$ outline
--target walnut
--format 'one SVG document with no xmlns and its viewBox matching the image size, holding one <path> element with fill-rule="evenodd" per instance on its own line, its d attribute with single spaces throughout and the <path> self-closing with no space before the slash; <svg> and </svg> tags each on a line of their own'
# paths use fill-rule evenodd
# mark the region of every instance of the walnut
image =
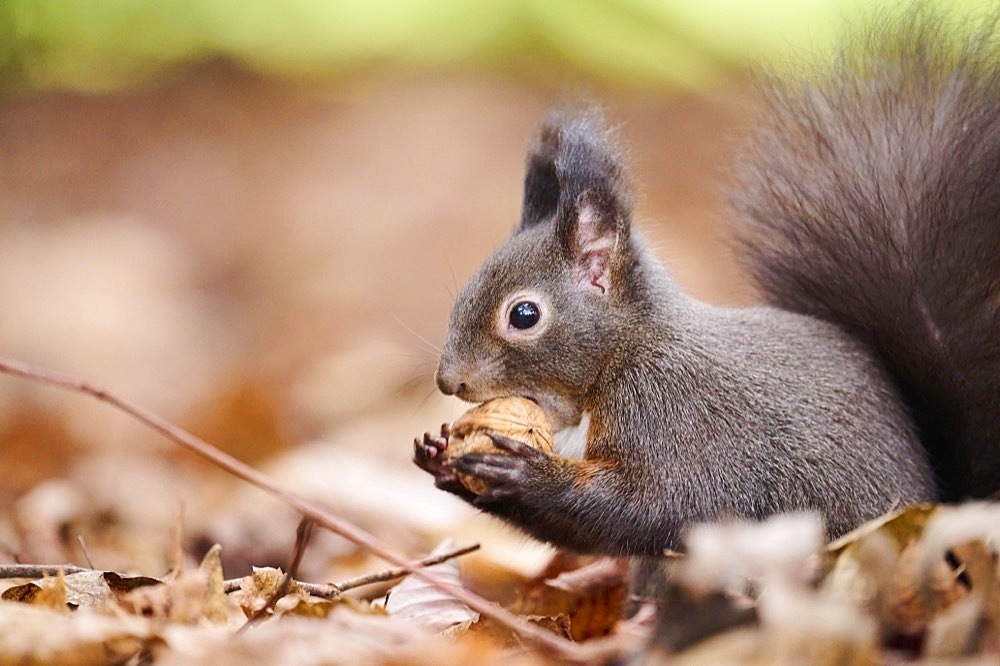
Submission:
<svg viewBox="0 0 1000 666">
<path fill-rule="evenodd" d="M 468 410 L 452 424 L 447 451 L 449 457 L 455 458 L 468 453 L 492 453 L 507 454 L 496 447 L 486 433 L 487 431 L 517 440 L 548 453 L 553 452 L 552 431 L 544 412 L 534 401 L 518 397 L 507 397 L 490 400 Z M 474 493 L 481 494 L 486 488 L 484 483 L 472 477 L 458 474 L 459 481 Z"/>
</svg>

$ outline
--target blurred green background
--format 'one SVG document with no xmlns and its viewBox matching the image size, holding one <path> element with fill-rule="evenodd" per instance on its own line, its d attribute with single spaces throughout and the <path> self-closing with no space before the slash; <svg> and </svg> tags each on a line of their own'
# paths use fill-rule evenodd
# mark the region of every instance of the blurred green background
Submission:
<svg viewBox="0 0 1000 666">
<path fill-rule="evenodd" d="M 0 81 L 7 91 L 57 86 L 92 91 L 122 87 L 186 63 L 223 58 L 265 72 L 308 77 L 329 77 L 379 65 L 445 68 L 495 68 L 520 75 L 547 77 L 562 67 L 626 85 L 704 84 L 723 68 L 762 59 L 780 64 L 791 53 L 821 49 L 837 34 L 844 20 L 896 2 L 865 0 L 483 0 L 175 0 L 4 0 L 0 5 Z M 969 9 L 995 4 L 990 0 L 935 3 Z"/>
</svg>

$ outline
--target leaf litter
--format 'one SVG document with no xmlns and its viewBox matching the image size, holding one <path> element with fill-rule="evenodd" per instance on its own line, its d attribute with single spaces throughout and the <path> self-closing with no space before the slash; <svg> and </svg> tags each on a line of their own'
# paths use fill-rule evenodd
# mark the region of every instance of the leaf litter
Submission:
<svg viewBox="0 0 1000 666">
<path fill-rule="evenodd" d="M 685 554 L 665 555 L 659 585 L 662 608 L 655 620 L 648 605 L 633 605 L 627 583 L 631 562 L 554 552 L 548 565 L 528 576 L 511 564 L 476 562 L 494 550 L 490 545 L 474 555 L 455 550 L 455 540 L 442 540 L 416 574 L 378 564 L 373 537 L 352 537 L 354 549 L 319 549 L 327 565 L 300 566 L 311 545 L 298 539 L 287 570 L 264 562 L 239 577 L 226 579 L 225 546 L 202 541 L 233 504 L 204 505 L 194 497 L 196 540 L 187 535 L 181 518 L 154 539 L 165 575 L 145 570 L 12 563 L 0 566 L 0 663 L 234 663 L 502 663 L 598 662 L 627 659 L 649 664 L 667 658 L 683 663 L 832 662 L 858 664 L 892 662 L 977 663 L 1000 654 L 999 505 L 982 501 L 955 507 L 920 505 L 901 508 L 825 545 L 821 520 L 811 513 L 777 516 L 759 524 L 738 522 L 692 527 Z M 16 502 L 3 530 L 10 553 L 61 556 L 80 554 L 103 561 L 126 539 L 141 538 L 153 525 L 138 525 L 140 493 L 131 490 L 128 512 L 115 511 L 110 476 L 99 494 L 71 478 L 48 480 Z M 291 518 L 299 510 L 339 533 L 345 529 L 326 512 L 280 489 L 272 492 L 293 511 L 258 512 L 257 531 L 284 534 L 275 543 L 291 541 Z M 441 523 L 406 523 L 387 515 L 397 534 L 429 540 Z M 396 505 L 364 500 L 354 519 L 374 523 Z M 341 572 L 340 583 L 316 582 L 317 571 Z M 474 592 L 497 592 L 497 580 L 504 580 L 504 592 L 492 604 Z M 340 493 L 338 505 L 355 517 L 349 493 Z M 73 540 L 74 533 L 88 534 L 87 542 Z M 252 484 L 275 484 L 249 475 Z M 143 556 L 132 561 L 152 562 L 147 548 Z M 301 450 L 283 454 L 298 460 Z"/>
</svg>

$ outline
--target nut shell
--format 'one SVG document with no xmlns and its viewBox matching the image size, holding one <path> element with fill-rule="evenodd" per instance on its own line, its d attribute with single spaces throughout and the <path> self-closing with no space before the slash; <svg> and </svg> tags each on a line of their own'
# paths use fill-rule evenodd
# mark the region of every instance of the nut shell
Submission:
<svg viewBox="0 0 1000 666">
<path fill-rule="evenodd" d="M 493 453 L 510 455 L 496 447 L 486 433 L 490 432 L 511 438 L 548 453 L 553 453 L 552 431 L 544 412 L 534 401 L 518 397 L 506 397 L 490 400 L 468 410 L 452 424 L 447 452 L 448 458 L 456 458 L 469 453 Z M 480 494 L 486 490 L 485 483 L 472 477 L 458 474 L 459 481 L 474 493 Z"/>
</svg>

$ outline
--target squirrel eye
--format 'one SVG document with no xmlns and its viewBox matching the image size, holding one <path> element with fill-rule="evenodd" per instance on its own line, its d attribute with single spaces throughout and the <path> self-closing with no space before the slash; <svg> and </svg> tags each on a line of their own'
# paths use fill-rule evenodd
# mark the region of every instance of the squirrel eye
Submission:
<svg viewBox="0 0 1000 666">
<path fill-rule="evenodd" d="M 511 308 L 509 316 L 509 322 L 512 327 L 516 329 L 522 330 L 530 328 L 536 325 L 540 319 L 541 314 L 538 305 L 530 301 L 519 301 Z"/>
</svg>

